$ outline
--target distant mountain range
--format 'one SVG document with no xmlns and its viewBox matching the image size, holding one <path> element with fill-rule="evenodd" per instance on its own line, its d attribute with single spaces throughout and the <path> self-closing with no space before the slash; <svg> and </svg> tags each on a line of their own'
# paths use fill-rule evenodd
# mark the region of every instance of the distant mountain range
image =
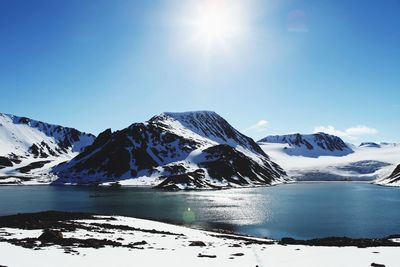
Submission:
<svg viewBox="0 0 400 267">
<path fill-rule="evenodd" d="M 344 142 L 341 138 L 324 133 L 306 134 L 294 134 L 278 136 L 267 136 L 257 142 L 241 133 L 215 112 L 207 111 L 196 112 L 165 113 L 155 116 L 143 123 L 135 123 L 124 129 L 113 132 L 109 128 L 96 137 L 91 134 L 81 132 L 75 129 L 46 123 L 27 118 L 0 113 L 0 184 L 25 184 L 44 183 L 67 184 L 109 184 L 154 186 L 165 189 L 209 189 L 269 185 L 295 180 L 365 180 L 387 185 L 400 185 L 399 172 L 393 169 L 400 161 L 400 146 L 396 144 L 366 142 L 357 147 Z"/>
<path fill-rule="evenodd" d="M 22 177 L 41 176 L 42 179 L 48 174 L 50 169 L 61 162 L 71 159 L 80 153 L 83 149 L 94 141 L 95 137 L 94 135 L 81 132 L 73 128 L 63 127 L 42 122 L 23 117 L 0 113 L 0 174 L 4 179 L 12 177 L 10 181 L 15 180 L 15 176 Z M 22 178 L 23 181 L 29 178 Z"/>
<path fill-rule="evenodd" d="M 359 147 L 367 147 L 374 148 L 391 147 L 396 147 L 400 145 L 396 143 L 389 143 L 383 142 L 379 143 L 371 142 L 363 142 L 365 143 L 361 143 Z"/>
<path fill-rule="evenodd" d="M 386 177 L 393 168 L 394 164 L 400 163 L 400 146 L 396 144 L 386 143 L 375 143 L 371 142 L 363 143 L 358 147 L 344 142 L 341 138 L 324 133 L 316 133 L 314 134 L 296 134 L 277 136 L 268 136 L 262 139 L 258 142 L 264 151 L 276 162 L 282 166 L 291 178 L 302 181 L 329 181 L 346 180 L 371 181 L 382 177 Z"/>
<path fill-rule="evenodd" d="M 330 156 L 344 156 L 354 152 L 352 148 L 347 145 L 342 139 L 336 136 L 331 135 L 324 133 L 319 133 L 304 135 L 298 133 L 296 134 L 284 135 L 268 136 L 258 141 L 260 143 L 270 143 L 285 144 L 285 152 L 290 155 L 311 157 Z"/>
</svg>

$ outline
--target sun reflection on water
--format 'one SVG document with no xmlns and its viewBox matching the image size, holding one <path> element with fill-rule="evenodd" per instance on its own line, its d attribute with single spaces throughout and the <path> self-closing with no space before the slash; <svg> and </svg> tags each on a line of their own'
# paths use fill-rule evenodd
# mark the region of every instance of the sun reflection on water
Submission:
<svg viewBox="0 0 400 267">
<path fill-rule="evenodd" d="M 189 192 L 187 198 L 189 202 L 201 203 L 204 205 L 198 205 L 194 208 L 201 210 L 200 214 L 204 217 L 202 218 L 197 218 L 200 220 L 218 222 L 231 222 L 237 225 L 250 225 L 261 224 L 272 219 L 272 214 L 269 207 L 273 201 L 272 197 L 264 194 L 254 193 L 254 190 L 240 189 L 242 190 L 235 190 L 209 191 L 197 192 Z M 202 211 L 207 208 L 206 212 Z"/>
</svg>

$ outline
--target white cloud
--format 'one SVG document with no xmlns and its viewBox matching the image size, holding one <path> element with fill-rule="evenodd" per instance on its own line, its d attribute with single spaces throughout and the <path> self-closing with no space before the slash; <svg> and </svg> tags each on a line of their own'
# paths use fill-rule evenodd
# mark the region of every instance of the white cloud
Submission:
<svg viewBox="0 0 400 267">
<path fill-rule="evenodd" d="M 323 132 L 352 140 L 358 140 L 360 136 L 367 135 L 374 135 L 378 133 L 378 130 L 374 128 L 371 128 L 367 126 L 363 125 L 357 125 L 359 126 L 354 126 L 346 129 L 344 130 L 339 130 L 332 126 L 318 126 L 314 128 L 314 133 L 319 132 Z"/>
<path fill-rule="evenodd" d="M 249 133 L 264 133 L 266 131 L 269 124 L 270 123 L 266 120 L 260 120 L 255 124 L 243 130 L 244 132 Z"/>
<path fill-rule="evenodd" d="M 378 130 L 374 128 L 370 128 L 366 126 L 362 125 L 360 125 L 358 126 L 352 127 L 347 129 L 346 132 L 347 133 L 350 135 L 354 136 L 365 135 L 374 135 L 378 133 Z"/>
</svg>

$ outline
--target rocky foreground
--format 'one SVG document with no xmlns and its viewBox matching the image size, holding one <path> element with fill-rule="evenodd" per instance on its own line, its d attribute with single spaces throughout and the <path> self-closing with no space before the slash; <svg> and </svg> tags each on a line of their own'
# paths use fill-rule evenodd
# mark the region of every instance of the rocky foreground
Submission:
<svg viewBox="0 0 400 267">
<path fill-rule="evenodd" d="M 400 251 L 400 239 L 394 236 L 383 239 L 363 239 L 331 238 L 302 241 L 286 238 L 279 241 L 222 233 L 204 231 L 158 222 L 118 216 L 102 216 L 80 213 L 44 212 L 0 217 L 0 266 L 149 266 L 227 266 L 353 266 L 398 266 L 397 256 Z"/>
</svg>

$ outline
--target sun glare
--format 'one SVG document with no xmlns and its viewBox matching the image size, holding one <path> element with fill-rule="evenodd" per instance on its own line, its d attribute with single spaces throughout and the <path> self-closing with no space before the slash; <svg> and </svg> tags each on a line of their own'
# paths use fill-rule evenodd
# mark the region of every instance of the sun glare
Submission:
<svg viewBox="0 0 400 267">
<path fill-rule="evenodd" d="M 239 6 L 239 3 L 244 3 L 240 1 L 217 0 L 205 0 L 200 2 L 189 12 L 187 22 L 190 27 L 190 31 L 192 36 L 191 41 L 203 47 L 209 52 L 210 49 L 221 49 L 229 50 L 233 43 L 239 39 L 243 33 L 244 25 L 244 18 L 243 11 L 244 9 Z"/>
<path fill-rule="evenodd" d="M 197 28 L 197 35 L 201 38 L 205 38 L 208 40 L 217 40 L 221 41 L 230 37 L 234 34 L 235 30 L 234 25 L 234 19 L 230 13 L 228 7 L 221 4 L 212 3 L 207 5 L 200 8 L 197 19 L 195 17 L 195 25 Z"/>
</svg>

